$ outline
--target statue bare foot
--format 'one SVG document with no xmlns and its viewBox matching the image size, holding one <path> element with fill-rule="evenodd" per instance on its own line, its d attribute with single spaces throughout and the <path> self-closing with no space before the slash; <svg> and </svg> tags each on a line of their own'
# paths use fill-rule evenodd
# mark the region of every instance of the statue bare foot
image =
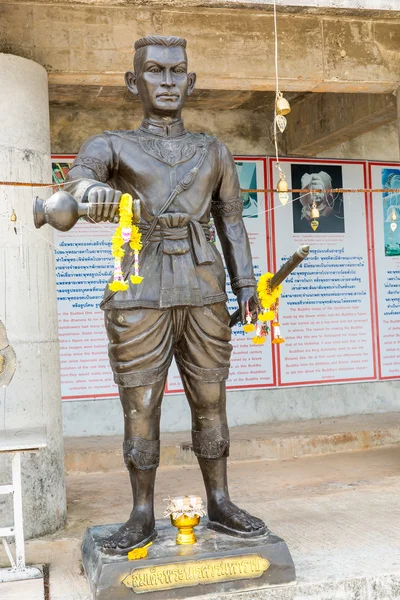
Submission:
<svg viewBox="0 0 400 600">
<path fill-rule="evenodd" d="M 215 530 L 229 535 L 246 538 L 256 537 L 270 533 L 268 528 L 262 520 L 251 515 L 251 514 L 235 505 L 227 496 L 217 501 L 212 502 L 208 504 L 209 527 Z"/>
<path fill-rule="evenodd" d="M 109 554 L 118 555 L 125 555 L 133 549 L 139 547 L 143 546 L 157 537 L 157 533 L 153 526 L 155 526 L 154 517 L 149 518 L 147 514 L 142 511 L 137 511 L 133 510 L 129 519 L 120 529 L 111 536 L 103 541 L 103 551 Z"/>
</svg>

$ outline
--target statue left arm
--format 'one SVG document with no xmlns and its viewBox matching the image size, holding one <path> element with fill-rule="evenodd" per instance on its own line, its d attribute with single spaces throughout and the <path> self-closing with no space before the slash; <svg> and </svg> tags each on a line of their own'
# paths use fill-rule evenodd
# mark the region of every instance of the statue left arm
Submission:
<svg viewBox="0 0 400 600">
<path fill-rule="evenodd" d="M 255 295 L 256 283 L 254 276 L 252 259 L 249 241 L 242 217 L 243 205 L 238 177 L 235 163 L 231 154 L 224 144 L 219 143 L 219 176 L 217 185 L 214 191 L 211 210 L 222 247 L 233 291 L 237 297 L 241 316 L 241 322 L 245 323 L 246 304 L 249 300 L 249 307 L 255 317 L 258 312 L 258 302 Z"/>
</svg>

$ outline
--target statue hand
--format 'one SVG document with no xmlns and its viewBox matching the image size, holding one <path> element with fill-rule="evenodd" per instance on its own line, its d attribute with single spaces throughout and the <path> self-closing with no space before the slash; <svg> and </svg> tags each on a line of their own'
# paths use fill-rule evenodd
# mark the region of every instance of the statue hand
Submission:
<svg viewBox="0 0 400 600">
<path fill-rule="evenodd" d="M 255 287 L 243 287 L 238 290 L 237 295 L 237 299 L 239 307 L 240 313 L 240 319 L 243 325 L 246 323 L 246 306 L 248 301 L 249 310 L 252 314 L 252 322 L 254 323 L 257 321 L 258 315 L 261 311 L 261 309 Z"/>
<path fill-rule="evenodd" d="M 118 208 L 119 201 L 123 192 L 113 189 L 99 186 L 97 187 L 93 187 L 89 192 L 88 197 L 88 201 L 91 205 L 89 213 L 88 221 L 93 221 L 97 222 L 106 221 L 117 223 L 119 221 Z"/>
</svg>

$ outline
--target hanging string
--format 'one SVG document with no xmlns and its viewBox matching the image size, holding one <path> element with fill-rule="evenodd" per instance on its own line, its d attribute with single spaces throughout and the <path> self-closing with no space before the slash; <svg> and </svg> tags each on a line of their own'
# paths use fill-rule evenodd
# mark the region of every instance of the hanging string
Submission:
<svg viewBox="0 0 400 600">
<path fill-rule="evenodd" d="M 400 188 L 335 188 L 329 189 L 327 188 L 310 190 L 305 188 L 300 188 L 298 189 L 288 189 L 288 193 L 370 193 L 400 193 Z M 49 183 L 27 182 L 0 181 L 0 186 L 13 187 L 29 187 L 33 188 L 37 187 L 42 188 L 55 188 L 64 186 L 72 182 L 62 182 L 47 184 Z M 241 193 L 278 193 L 277 190 L 272 188 L 248 189 L 241 188 Z M 78 183 L 85 180 L 85 178 L 74 179 L 73 183 Z M 117 203 L 96 203 L 99 204 L 108 204 L 111 206 Z M 277 156 L 277 160 L 279 163 L 279 156 Z"/>
<path fill-rule="evenodd" d="M 288 193 L 302 193 L 306 194 L 317 193 L 400 193 L 400 188 L 361 188 L 357 189 L 353 188 L 332 188 L 312 189 L 302 188 L 300 189 L 288 189 Z M 248 193 L 278 193 L 276 189 L 241 189 L 241 192 Z"/>
<path fill-rule="evenodd" d="M 291 189 L 288 189 L 288 193 L 369 193 L 400 193 L 400 188 L 324 188 L 320 189 L 295 188 Z M 34 188 L 36 187 L 49 188 L 60 187 L 72 182 L 64 182 L 55 184 L 20 182 L 0 182 L 0 186 L 15 187 L 30 187 Z M 276 189 L 270 188 L 265 188 L 249 189 L 241 188 L 241 193 L 278 193 Z M 75 179 L 73 182 L 78 183 L 86 179 Z M 95 203 L 98 204 L 107 204 L 112 206 L 117 203 L 105 203 Z"/>
<path fill-rule="evenodd" d="M 273 8 L 274 26 L 274 48 L 275 70 L 275 93 L 276 91 L 275 100 L 274 112 L 273 133 L 273 137 L 275 149 L 276 163 L 276 167 L 278 170 L 280 177 L 284 179 L 285 176 L 280 166 L 277 136 L 277 104 L 279 92 L 279 83 L 278 60 L 278 36 L 277 19 L 276 0 L 274 0 Z"/>
</svg>

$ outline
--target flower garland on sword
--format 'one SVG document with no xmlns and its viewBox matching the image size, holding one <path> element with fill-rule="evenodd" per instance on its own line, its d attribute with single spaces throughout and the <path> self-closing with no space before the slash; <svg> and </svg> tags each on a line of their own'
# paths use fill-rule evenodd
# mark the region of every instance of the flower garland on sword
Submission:
<svg viewBox="0 0 400 600">
<path fill-rule="evenodd" d="M 125 253 L 124 245 L 128 243 L 130 247 L 134 252 L 134 275 L 129 276 L 132 284 L 140 284 L 144 278 L 139 275 L 139 253 L 142 247 L 142 235 L 137 226 L 133 224 L 133 200 L 131 194 L 122 194 L 119 205 L 119 224 L 112 238 L 112 254 L 114 258 L 114 264 L 113 281 L 108 284 L 110 290 L 114 292 L 121 291 L 126 291 L 129 287 L 129 282 L 123 278 L 121 263 Z"/>
<path fill-rule="evenodd" d="M 270 328 L 266 323 L 272 321 L 274 336 L 272 342 L 274 344 L 280 344 L 285 342 L 280 332 L 280 326 L 278 313 L 279 301 L 282 291 L 282 285 L 277 286 L 271 290 L 271 281 L 274 275 L 268 272 L 262 275 L 259 280 L 257 286 L 257 295 L 263 311 L 259 315 L 257 325 L 252 324 L 252 316 L 247 302 L 246 311 L 246 323 L 242 329 L 247 333 L 255 331 L 256 335 L 252 338 L 252 342 L 259 345 L 265 343 L 266 338 L 269 334 Z"/>
</svg>

